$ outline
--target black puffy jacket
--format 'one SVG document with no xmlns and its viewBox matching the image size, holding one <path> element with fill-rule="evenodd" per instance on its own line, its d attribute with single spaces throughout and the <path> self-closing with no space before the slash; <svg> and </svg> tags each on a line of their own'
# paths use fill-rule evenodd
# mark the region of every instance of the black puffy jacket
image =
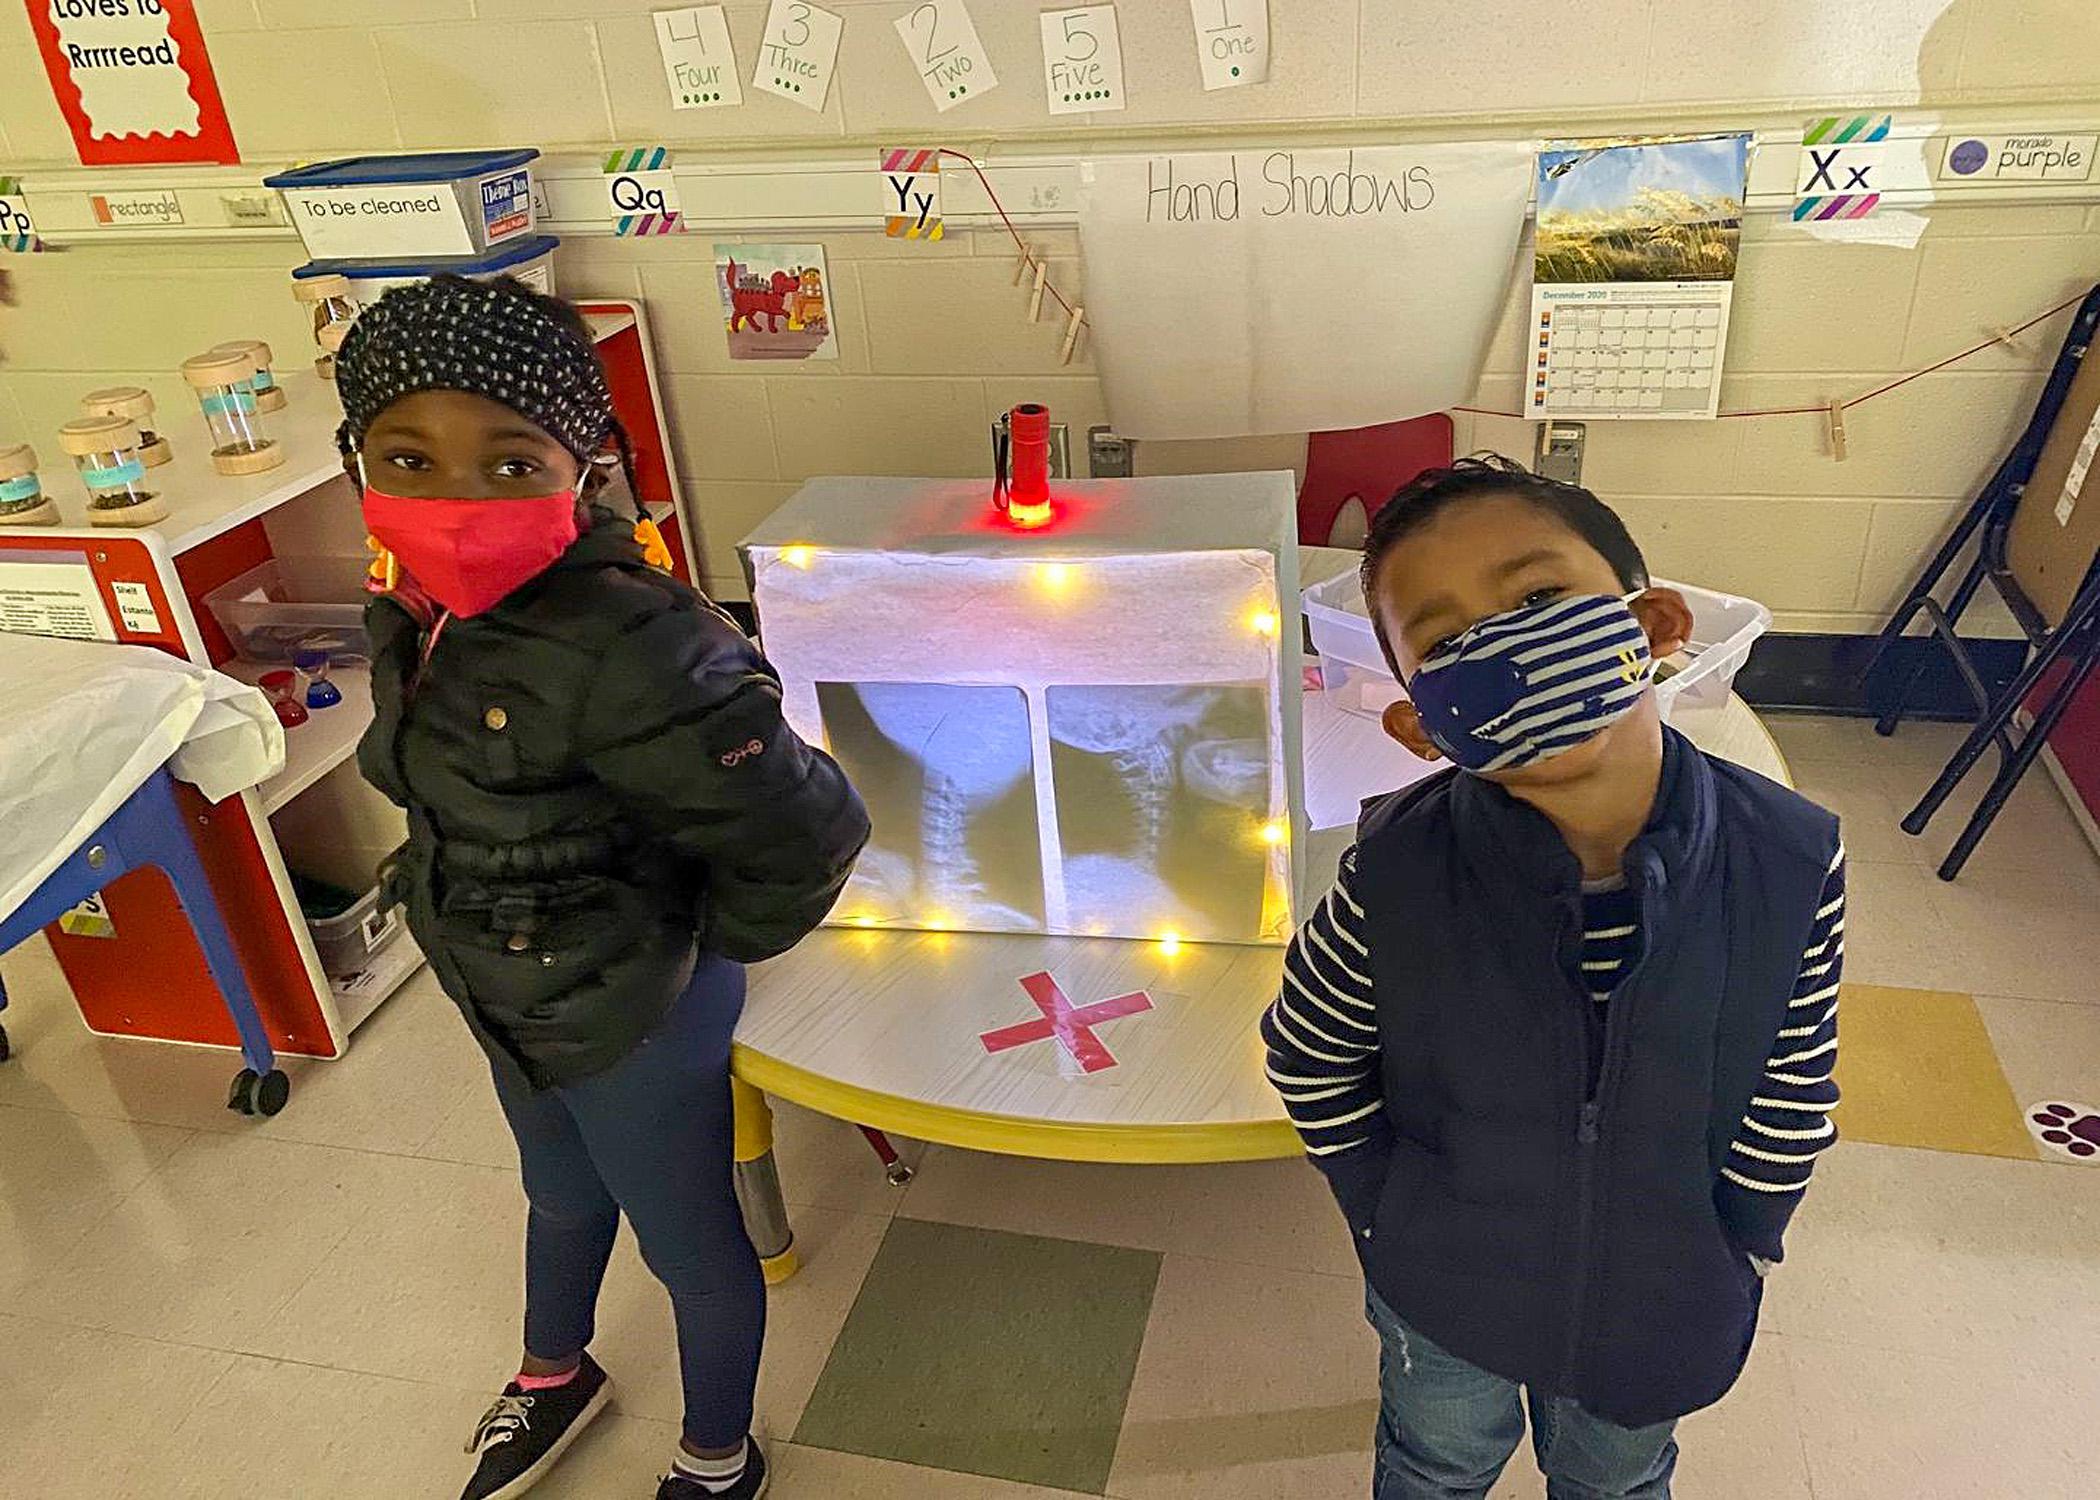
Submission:
<svg viewBox="0 0 2100 1500">
<path fill-rule="evenodd" d="M 603 516 L 554 566 L 482 616 L 447 619 L 435 639 L 406 604 L 384 596 L 368 607 L 376 716 L 359 749 L 364 776 L 409 813 L 411 837 L 389 878 L 389 893 L 407 905 L 412 931 L 482 1043 L 508 1053 L 538 1088 L 568 1083 L 610 1067 L 653 1029 L 692 974 L 697 946 L 745 963 L 785 952 L 828 914 L 869 832 L 865 810 L 837 765 L 784 724 L 778 680 L 753 644 L 704 596 L 646 564 L 627 524 Z"/>
</svg>

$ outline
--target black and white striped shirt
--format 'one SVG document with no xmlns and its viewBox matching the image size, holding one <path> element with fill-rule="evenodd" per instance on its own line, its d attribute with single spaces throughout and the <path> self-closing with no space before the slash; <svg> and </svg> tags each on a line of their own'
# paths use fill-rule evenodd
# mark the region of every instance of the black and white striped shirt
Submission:
<svg viewBox="0 0 2100 1500">
<path fill-rule="evenodd" d="M 1286 955 L 1282 993 L 1261 1021 L 1270 1077 L 1312 1156 L 1330 1168 L 1345 1154 L 1371 1145 L 1385 1134 L 1380 1048 L 1363 908 L 1353 892 L 1358 866 L 1353 848 L 1343 859 L 1338 882 L 1304 922 Z M 1764 1242 L 1747 1247 L 1768 1259 L 1778 1259 L 1778 1230 L 1809 1181 L 1815 1159 L 1836 1137 L 1829 1115 L 1839 1098 L 1834 1076 L 1845 903 L 1844 857 L 1841 849 L 1829 871 L 1791 999 L 1787 1025 L 1779 1032 L 1761 1081 L 1723 1168 L 1719 1193 L 1738 1198 L 1738 1223 L 1773 1225 Z M 1581 979 L 1598 1005 L 1596 1032 L 1601 1033 L 1603 1012 L 1638 947 L 1637 905 L 1624 888 L 1587 893 Z"/>
</svg>

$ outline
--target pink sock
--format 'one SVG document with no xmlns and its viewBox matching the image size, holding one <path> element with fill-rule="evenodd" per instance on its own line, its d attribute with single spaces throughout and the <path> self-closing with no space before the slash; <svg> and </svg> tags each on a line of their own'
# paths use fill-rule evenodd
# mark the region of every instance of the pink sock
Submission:
<svg viewBox="0 0 2100 1500">
<path fill-rule="evenodd" d="M 580 1371 L 581 1360 L 567 1371 L 556 1374 L 535 1376 L 521 1373 L 514 1378 L 514 1382 L 521 1390 L 529 1392 L 555 1388 L 565 1385 L 574 1379 Z"/>
</svg>

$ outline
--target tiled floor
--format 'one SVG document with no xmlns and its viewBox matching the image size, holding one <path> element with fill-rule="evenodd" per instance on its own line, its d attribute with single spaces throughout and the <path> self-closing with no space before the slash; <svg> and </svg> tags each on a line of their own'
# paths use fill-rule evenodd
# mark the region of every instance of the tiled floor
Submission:
<svg viewBox="0 0 2100 1500">
<path fill-rule="evenodd" d="M 514 1358 L 520 1201 L 510 1147 L 473 1046 L 426 978 L 386 1006 L 341 1064 L 303 1069 L 290 1111 L 258 1124 L 219 1109 L 228 1064 L 220 1054 L 95 1040 L 79 1030 L 49 960 L 35 944 L 7 960 L 17 1060 L 0 1069 L 0 1495 L 10 1500 L 451 1500 L 462 1472 L 461 1439 Z M 1853 721 L 1775 723 L 1802 787 L 1845 813 L 1854 864 L 1850 967 L 1858 1025 L 1846 1058 L 1850 1139 L 1827 1160 L 1770 1292 L 1765 1335 L 1737 1392 L 1685 1424 L 1681 1495 L 1691 1500 L 2037 1500 L 2100 1493 L 2100 1171 L 2034 1155 L 2008 1110 L 2048 1098 L 2100 1103 L 2100 867 L 2052 788 L 2037 776 L 1953 887 L 1931 874 L 1951 827 L 1911 841 L 1893 826 L 1951 747 L 1952 732 L 1927 725 L 1884 743 Z M 780 1500 L 1013 1500 L 1099 1492 L 1122 1500 L 1320 1500 L 1364 1495 L 1374 1353 L 1349 1252 L 1318 1182 L 1297 1162 L 1202 1168 L 1095 1168 L 914 1148 L 918 1181 L 892 1190 L 851 1128 L 783 1108 L 779 1158 L 807 1269 L 775 1292 L 760 1407 L 775 1442 Z M 616 1414 L 596 1427 L 539 1495 L 586 1500 L 646 1495 L 674 1440 L 679 1393 L 663 1298 L 624 1239 L 605 1293 L 598 1350 L 621 1382 Z M 984 1348 L 1003 1341 L 1022 1357 L 1057 1347 L 1077 1390 L 1031 1392 Z M 1104 1408 L 1120 1429 L 1083 1443 L 1025 1430 L 1032 1411 L 1098 1429 Z M 1544 1490 L 1520 1456 L 1496 1500 L 1537 1500 Z M 988 1461 L 1000 1423 L 1040 1464 Z M 939 1422 L 911 1406 L 912 1390 L 943 1392 Z M 869 1456 L 886 1451 L 941 1457 L 940 1469 Z"/>
</svg>

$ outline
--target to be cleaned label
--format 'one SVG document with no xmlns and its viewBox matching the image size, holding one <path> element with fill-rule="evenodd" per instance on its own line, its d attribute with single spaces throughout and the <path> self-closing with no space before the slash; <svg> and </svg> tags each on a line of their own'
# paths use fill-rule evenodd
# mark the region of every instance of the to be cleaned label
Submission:
<svg viewBox="0 0 2100 1500">
<path fill-rule="evenodd" d="M 357 258 L 403 258 L 465 256 L 477 249 L 456 192 L 448 182 L 400 185 L 363 185 L 335 188 L 295 188 L 284 190 L 289 213 L 310 255 L 316 259 Z"/>
</svg>

